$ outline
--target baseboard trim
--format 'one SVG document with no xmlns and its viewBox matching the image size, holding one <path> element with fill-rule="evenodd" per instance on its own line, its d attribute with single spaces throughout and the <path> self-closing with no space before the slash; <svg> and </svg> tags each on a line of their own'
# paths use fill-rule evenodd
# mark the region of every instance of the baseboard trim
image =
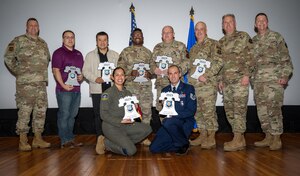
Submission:
<svg viewBox="0 0 300 176">
<path fill-rule="evenodd" d="M 95 134 L 95 130 L 93 112 L 93 108 L 80 108 L 78 115 L 75 122 L 74 133 L 77 134 Z M 296 105 L 296 106 L 282 106 L 283 116 L 284 132 L 292 133 L 296 132 L 300 132 L 300 120 L 298 117 L 300 113 L 300 106 Z M 17 109 L 0 109 L 0 136 L 16 136 L 15 129 L 17 118 Z M 46 118 L 44 135 L 57 135 L 57 118 L 56 116 L 58 108 L 48 108 Z M 248 106 L 247 119 L 247 132 L 252 133 L 262 132 L 257 116 L 256 106 Z M 218 118 L 219 128 L 218 132 L 222 132 L 224 133 L 231 132 L 231 128 L 226 118 L 224 108 L 223 106 L 217 106 L 217 112 Z M 31 136 L 33 134 L 30 132 Z"/>
</svg>

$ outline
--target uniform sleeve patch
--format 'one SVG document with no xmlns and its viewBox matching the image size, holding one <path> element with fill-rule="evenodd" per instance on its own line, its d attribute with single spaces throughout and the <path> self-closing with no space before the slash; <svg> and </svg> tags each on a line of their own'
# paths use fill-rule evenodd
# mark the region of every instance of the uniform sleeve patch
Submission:
<svg viewBox="0 0 300 176">
<path fill-rule="evenodd" d="M 288 48 L 286 41 L 285 43 L 285 47 Z"/>
<path fill-rule="evenodd" d="M 103 95 L 102 93 L 101 100 L 104 101 L 108 100 L 109 96 L 108 94 L 104 93 Z"/>
<path fill-rule="evenodd" d="M 190 97 L 192 100 L 196 100 L 196 95 L 192 93 L 190 93 Z"/>
<path fill-rule="evenodd" d="M 12 43 L 11 42 L 8 46 L 8 51 L 11 52 L 15 50 L 15 45 Z"/>
</svg>

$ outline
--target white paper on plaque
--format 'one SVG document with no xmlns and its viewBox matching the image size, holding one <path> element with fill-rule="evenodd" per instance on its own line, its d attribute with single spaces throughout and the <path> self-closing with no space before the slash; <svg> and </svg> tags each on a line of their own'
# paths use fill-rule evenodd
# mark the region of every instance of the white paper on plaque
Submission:
<svg viewBox="0 0 300 176">
<path fill-rule="evenodd" d="M 159 69 L 162 70 L 167 70 L 169 66 L 169 64 L 172 64 L 173 62 L 171 57 L 165 56 L 157 56 L 157 57 L 155 61 L 155 62 L 159 63 Z M 163 74 L 162 77 L 164 76 Z"/>
<path fill-rule="evenodd" d="M 80 68 L 78 68 L 74 66 L 66 66 L 64 70 L 64 72 L 68 73 L 68 78 L 66 82 L 65 83 L 65 84 L 74 86 L 78 86 L 80 85 L 78 81 L 77 80 L 77 74 L 81 74 L 81 72 Z"/>
<path fill-rule="evenodd" d="M 100 63 L 98 67 L 98 70 L 101 70 L 102 80 L 103 78 L 104 82 L 108 83 L 112 81 L 110 78 L 110 76 L 115 68 L 115 67 L 114 63 L 106 62 L 102 62 L 104 63 Z"/>
<path fill-rule="evenodd" d="M 124 106 L 124 109 L 125 113 L 123 119 L 130 119 L 132 123 L 133 121 L 134 123 L 134 119 L 140 117 L 140 114 L 136 111 L 135 104 L 135 103 L 139 103 L 139 102 L 136 97 L 137 96 L 126 96 L 126 97 L 119 99 L 119 103 L 118 106 L 120 107 Z"/>
<path fill-rule="evenodd" d="M 162 110 L 158 113 L 164 115 L 167 115 L 167 118 L 171 116 L 175 116 L 178 115 L 178 114 L 175 109 L 175 101 L 180 101 L 179 95 L 178 93 L 168 92 L 162 92 L 160 98 L 159 96 L 159 100 L 160 100 L 164 101 Z"/>
<path fill-rule="evenodd" d="M 206 68 L 210 68 L 211 64 L 211 62 L 209 61 L 204 60 L 206 59 L 197 59 L 193 62 L 194 63 L 192 64 L 197 66 L 195 71 L 191 76 L 192 78 L 197 79 L 202 75 L 205 73 L 206 69 Z"/>
<path fill-rule="evenodd" d="M 138 64 L 134 64 L 133 69 L 133 70 L 137 70 L 138 72 L 138 76 L 132 81 L 136 82 L 140 82 L 139 83 L 143 82 L 147 82 L 149 80 L 143 76 L 145 76 L 145 74 L 146 70 L 150 70 L 149 64 L 139 63 Z"/>
</svg>

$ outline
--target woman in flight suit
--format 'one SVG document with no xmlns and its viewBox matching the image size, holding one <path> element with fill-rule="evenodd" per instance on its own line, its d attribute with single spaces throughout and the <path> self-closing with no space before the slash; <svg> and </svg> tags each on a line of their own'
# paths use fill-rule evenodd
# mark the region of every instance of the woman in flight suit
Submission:
<svg viewBox="0 0 300 176">
<path fill-rule="evenodd" d="M 100 115 L 103 121 L 102 125 L 104 136 L 99 136 L 97 143 L 96 152 L 99 154 L 104 154 L 106 150 L 122 155 L 131 156 L 135 154 L 137 150 L 135 144 L 141 141 L 147 137 L 152 131 L 150 126 L 146 124 L 139 122 L 133 122 L 129 119 L 123 119 L 125 112 L 123 107 L 119 107 L 119 100 L 127 96 L 133 96 L 129 91 L 125 89 L 123 85 L 125 81 L 125 72 L 123 68 L 117 67 L 113 72 L 112 77 L 113 82 L 114 80 L 114 85 L 108 89 L 102 94 L 101 101 L 101 106 Z"/>
</svg>

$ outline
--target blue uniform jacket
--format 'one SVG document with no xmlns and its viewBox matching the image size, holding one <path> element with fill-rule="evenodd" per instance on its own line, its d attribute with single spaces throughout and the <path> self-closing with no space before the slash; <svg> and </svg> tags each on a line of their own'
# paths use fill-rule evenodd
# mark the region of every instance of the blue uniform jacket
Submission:
<svg viewBox="0 0 300 176">
<path fill-rule="evenodd" d="M 172 118 L 176 118 L 185 119 L 187 120 L 188 118 L 193 119 L 196 112 L 197 107 L 197 103 L 195 94 L 195 90 L 193 86 L 188 84 L 186 84 L 180 81 L 176 91 L 179 95 L 180 101 L 175 101 L 175 109 L 178 114 L 177 116 L 173 116 Z M 161 92 L 172 92 L 172 90 L 171 85 L 169 85 L 161 90 L 163 91 Z"/>
<path fill-rule="evenodd" d="M 195 122 L 194 116 L 196 111 L 196 99 L 194 86 L 180 82 L 178 86 L 176 91 L 179 95 L 180 101 L 175 101 L 175 109 L 178 114 L 177 116 L 173 116 L 170 118 L 166 118 L 164 119 L 161 127 L 156 134 L 156 135 L 149 148 L 152 153 L 169 152 L 178 151 L 182 147 L 189 143 L 188 137 L 189 138 Z M 163 92 L 172 92 L 170 84 L 161 91 Z"/>
</svg>

